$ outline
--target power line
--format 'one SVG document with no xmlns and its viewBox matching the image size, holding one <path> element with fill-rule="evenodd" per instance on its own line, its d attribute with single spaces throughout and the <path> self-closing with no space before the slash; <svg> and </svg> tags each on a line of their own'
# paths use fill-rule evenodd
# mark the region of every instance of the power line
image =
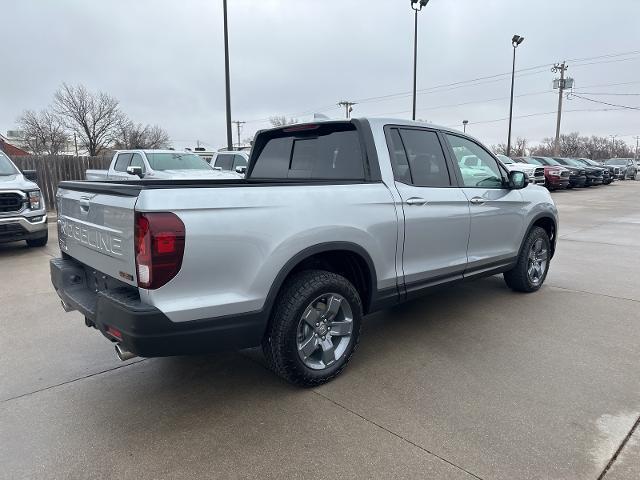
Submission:
<svg viewBox="0 0 640 480">
<path fill-rule="evenodd" d="M 597 103 L 615 107 L 618 107 L 624 109 L 636 110 L 640 110 L 640 107 L 631 106 L 616 104 L 611 103 L 593 99 L 579 95 L 574 93 L 570 93 L 568 97 L 569 100 L 573 97 L 574 97 L 595 103 Z"/>
<path fill-rule="evenodd" d="M 418 94 L 438 93 L 467 87 L 487 84 L 503 80 L 503 78 L 511 74 L 511 71 L 498 74 L 490 75 L 451 83 L 438 85 L 418 90 Z M 396 93 L 357 99 L 357 103 L 371 103 L 391 99 L 398 99 L 412 95 L 412 92 L 400 92 Z M 574 62 L 583 62 L 592 60 L 607 59 L 630 55 L 636 55 L 640 54 L 640 50 L 614 53 L 568 60 Z M 516 70 L 517 76 L 519 77 L 539 74 L 547 71 L 547 67 L 555 65 L 552 63 L 547 63 Z M 299 116 L 331 110 L 340 108 L 334 104 L 303 111 L 285 114 L 285 116 Z M 637 58 L 628 58 L 616 60 L 604 60 L 600 62 L 583 63 L 579 63 L 573 66 L 584 66 L 621 61 L 634 60 Z M 270 117 L 255 119 L 247 121 L 247 123 L 255 123 L 268 121 Z M 602 86 L 610 86 L 637 83 L 640 82 L 626 82 L 622 83 L 601 85 Z M 589 88 L 597 86 L 593 85 Z"/>
<path fill-rule="evenodd" d="M 564 110 L 563 114 L 564 113 L 592 112 L 596 112 L 619 111 L 624 109 L 618 108 L 604 108 L 602 109 L 576 109 Z M 517 116 L 512 117 L 518 119 L 535 117 L 539 116 L 552 115 L 557 114 L 557 111 L 553 111 L 545 112 L 540 112 Z M 508 117 L 501 118 L 471 122 L 469 122 L 469 125 L 477 125 L 491 123 L 495 123 L 508 120 Z M 454 127 L 459 125 L 457 124 L 445 125 L 448 127 Z"/>
<path fill-rule="evenodd" d="M 595 92 L 585 92 L 581 91 L 578 93 L 585 95 L 594 95 L 615 96 L 640 96 L 640 93 L 615 93 Z"/>
</svg>

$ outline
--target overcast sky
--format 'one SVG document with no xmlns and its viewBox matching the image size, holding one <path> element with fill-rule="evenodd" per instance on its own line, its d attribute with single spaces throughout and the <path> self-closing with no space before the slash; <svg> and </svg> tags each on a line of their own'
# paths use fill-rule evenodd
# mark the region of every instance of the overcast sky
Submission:
<svg viewBox="0 0 640 480">
<path fill-rule="evenodd" d="M 98 1 L 74 0 L 1 0 L 0 132 L 14 128 L 16 117 L 25 109 L 39 109 L 50 104 L 54 91 L 63 82 L 85 85 L 88 89 L 105 91 L 119 99 L 123 110 L 135 121 L 164 126 L 177 147 L 194 146 L 197 139 L 213 149 L 225 144 L 224 81 L 222 0 L 120 0 Z M 640 107 L 640 0 L 432 0 L 419 15 L 418 89 L 427 90 L 418 96 L 418 118 L 454 127 L 469 119 L 468 131 L 488 144 L 506 142 L 512 48 L 509 40 L 516 33 L 526 37 L 517 52 L 517 69 L 523 69 L 516 82 L 513 134 L 535 141 L 555 134 L 555 113 L 557 106 L 557 95 L 552 89 L 551 63 L 567 60 L 577 90 L 586 97 L 614 104 Z M 243 139 L 266 125 L 270 115 L 285 115 L 308 121 L 314 111 L 337 117 L 345 113 L 335 105 L 340 99 L 356 101 L 354 116 L 371 115 L 410 118 L 412 78 L 413 15 L 408 0 L 229 0 L 232 119 L 245 121 Z M 640 110 L 622 109 L 580 99 L 565 101 L 562 132 L 578 131 L 582 134 L 616 135 L 635 145 L 634 135 L 640 135 Z M 485 80 L 428 90 L 433 87 L 502 74 Z M 371 99 L 396 94 L 407 95 Z"/>
</svg>

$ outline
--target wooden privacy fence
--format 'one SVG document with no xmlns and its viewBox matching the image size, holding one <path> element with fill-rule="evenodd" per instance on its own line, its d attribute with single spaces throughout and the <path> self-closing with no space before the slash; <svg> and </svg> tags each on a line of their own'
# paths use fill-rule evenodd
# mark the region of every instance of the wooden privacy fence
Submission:
<svg viewBox="0 0 640 480">
<path fill-rule="evenodd" d="M 41 190 L 48 209 L 51 210 L 55 209 L 55 193 L 59 182 L 69 180 L 84 180 L 86 169 L 108 169 L 112 157 L 89 157 L 85 156 L 81 157 L 65 156 L 37 155 L 29 156 L 14 156 L 12 160 L 20 170 L 36 170 L 38 176 L 37 183 Z"/>
</svg>

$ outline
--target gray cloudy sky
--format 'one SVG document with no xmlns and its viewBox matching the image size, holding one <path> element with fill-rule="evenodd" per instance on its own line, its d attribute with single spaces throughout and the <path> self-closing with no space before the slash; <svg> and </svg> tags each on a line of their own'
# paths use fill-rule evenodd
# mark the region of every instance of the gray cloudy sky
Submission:
<svg viewBox="0 0 640 480">
<path fill-rule="evenodd" d="M 64 81 L 111 93 L 135 121 L 158 124 L 166 128 L 177 147 L 192 145 L 198 140 L 215 149 L 225 143 L 222 0 L 120 0 L 98 1 L 74 0 L 1 0 L 0 42 L 3 68 L 0 74 L 0 132 L 14 127 L 16 117 L 25 109 L 39 109 L 49 104 L 57 87 Z M 268 125 L 266 117 L 285 114 L 306 121 L 315 110 L 336 117 L 344 114 L 335 104 L 342 99 L 360 101 L 353 114 L 410 118 L 411 95 L 364 100 L 412 90 L 413 17 L 408 0 L 229 0 L 233 120 L 246 120 L 243 138 Z M 526 69 L 516 81 L 514 135 L 537 141 L 555 133 L 555 115 L 543 113 L 556 111 L 557 96 L 552 90 L 551 63 L 568 59 L 569 72 L 585 96 L 609 103 L 640 107 L 640 0 L 432 0 L 420 16 L 418 88 L 422 89 L 511 72 L 511 37 L 515 32 L 527 38 L 518 51 L 517 68 Z M 468 118 L 470 132 L 489 144 L 506 141 L 510 76 L 504 75 L 477 82 L 428 91 L 418 96 L 418 117 L 438 124 L 457 125 Z M 640 110 L 592 111 L 615 108 L 574 98 L 567 102 L 562 131 L 604 135 L 616 134 L 630 143 L 640 132 Z M 627 55 L 604 57 L 613 54 L 636 51 Z"/>
</svg>

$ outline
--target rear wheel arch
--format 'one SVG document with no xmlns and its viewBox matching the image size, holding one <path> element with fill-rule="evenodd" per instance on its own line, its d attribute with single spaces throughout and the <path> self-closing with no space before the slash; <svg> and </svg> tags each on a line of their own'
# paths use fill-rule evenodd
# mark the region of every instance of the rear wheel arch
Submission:
<svg viewBox="0 0 640 480">
<path fill-rule="evenodd" d="M 306 248 L 295 255 L 282 267 L 273 282 L 266 299 L 264 309 L 269 319 L 274 309 L 274 304 L 287 278 L 300 271 L 311 269 L 320 269 L 329 271 L 343 276 L 353 284 L 360 295 L 365 315 L 369 310 L 377 287 L 377 277 L 375 267 L 371 258 L 367 251 L 359 245 L 351 242 L 327 242 Z"/>
</svg>

